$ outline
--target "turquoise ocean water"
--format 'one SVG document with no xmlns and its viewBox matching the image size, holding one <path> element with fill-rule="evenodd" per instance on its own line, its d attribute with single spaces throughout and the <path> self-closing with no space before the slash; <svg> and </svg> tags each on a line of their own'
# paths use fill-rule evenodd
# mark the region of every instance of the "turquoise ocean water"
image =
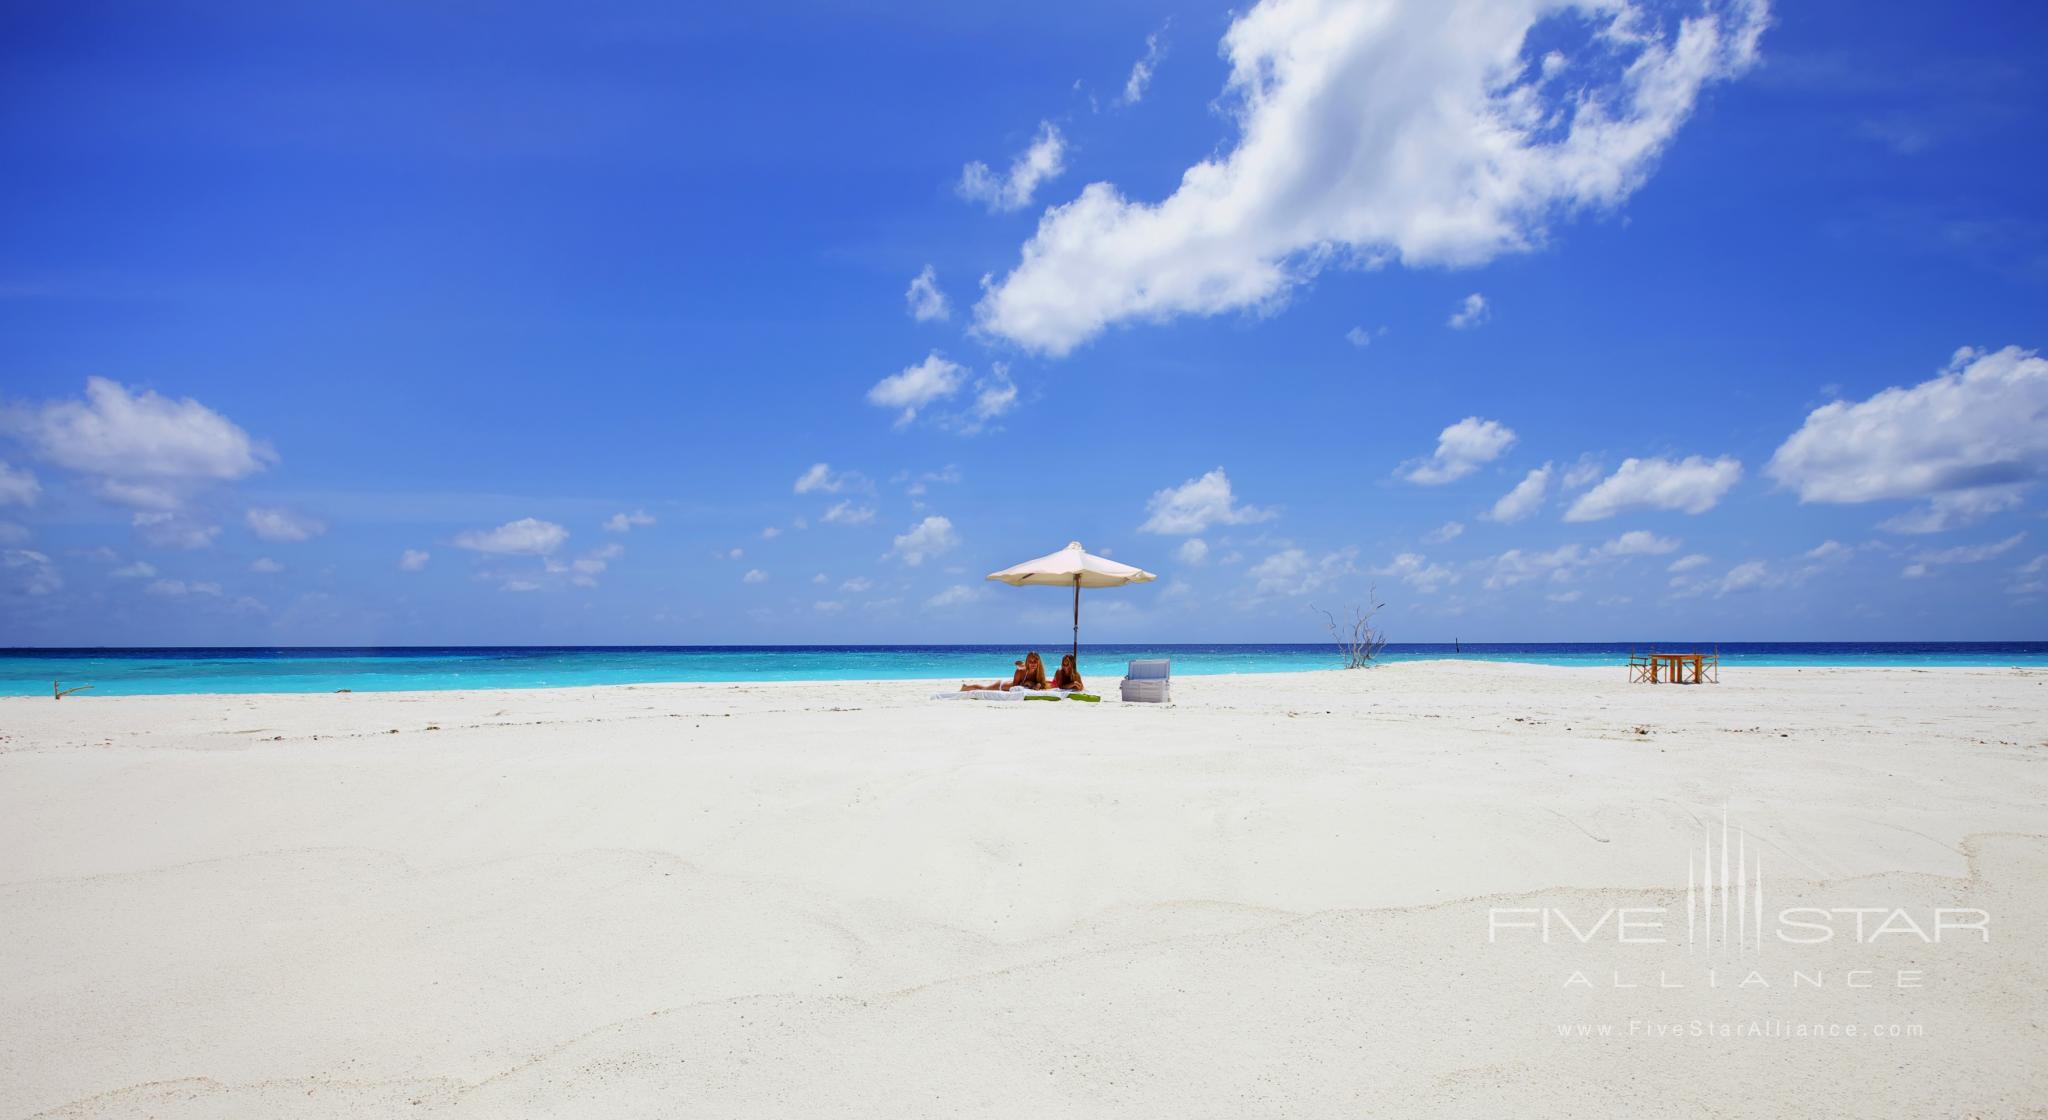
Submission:
<svg viewBox="0 0 2048 1120">
<path fill-rule="evenodd" d="M 815 647 L 501 647 L 393 648 L 0 650 L 0 695 L 49 695 L 52 683 L 93 685 L 88 695 L 223 693 L 298 693 L 552 687 L 643 683 L 877 679 L 990 680 L 1007 675 L 1022 646 L 819 646 Z M 2048 668 L 2048 642 L 2004 643 L 1719 643 L 1724 670 L 1746 666 L 2009 666 Z M 1109 681 L 1121 676 L 1125 661 L 1142 657 L 1170 657 L 1177 675 L 1298 671 L 1341 667 L 1332 645 L 1178 645 L 1083 645 L 1081 663 L 1084 676 Z M 1388 648 L 1386 661 L 1445 658 L 1581 666 L 1618 665 L 1632 649 L 1712 649 L 1712 642 L 1639 643 L 1399 645 Z"/>
</svg>

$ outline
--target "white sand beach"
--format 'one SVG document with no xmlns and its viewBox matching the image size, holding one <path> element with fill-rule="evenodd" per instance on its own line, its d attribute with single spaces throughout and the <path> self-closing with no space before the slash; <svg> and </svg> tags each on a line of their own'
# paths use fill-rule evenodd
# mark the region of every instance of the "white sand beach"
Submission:
<svg viewBox="0 0 2048 1120">
<path fill-rule="evenodd" d="M 1348 672 L 1180 678 L 1173 705 L 933 702 L 931 682 L 640 686 L 549 691 L 0 700 L 0 1117 L 857 1117 L 2040 1116 L 2048 1099 L 2048 672 L 2015 670 L 1724 669 L 1718 687 L 1633 686 L 1611 671 L 1439 662 Z M 1825 912 L 1829 941 L 1685 937 L 1689 859 L 1721 834 L 1724 807 L 1744 865 L 1760 861 L 1762 904 Z M 1616 940 L 1623 910 L 1663 913 L 1659 942 Z M 1898 911 L 1923 931 L 1950 920 L 1942 937 L 1867 936 Z M 1586 942 L 1537 922 L 1560 912 Z"/>
</svg>

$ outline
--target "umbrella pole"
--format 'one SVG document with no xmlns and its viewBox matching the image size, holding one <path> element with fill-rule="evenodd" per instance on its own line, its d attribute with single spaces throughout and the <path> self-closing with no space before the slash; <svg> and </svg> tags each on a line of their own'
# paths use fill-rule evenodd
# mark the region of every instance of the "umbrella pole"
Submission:
<svg viewBox="0 0 2048 1120">
<path fill-rule="evenodd" d="M 1078 665 L 1078 619 L 1081 584 L 1081 577 L 1077 574 L 1074 581 L 1073 628 L 1073 644 L 1072 653 Z"/>
</svg>

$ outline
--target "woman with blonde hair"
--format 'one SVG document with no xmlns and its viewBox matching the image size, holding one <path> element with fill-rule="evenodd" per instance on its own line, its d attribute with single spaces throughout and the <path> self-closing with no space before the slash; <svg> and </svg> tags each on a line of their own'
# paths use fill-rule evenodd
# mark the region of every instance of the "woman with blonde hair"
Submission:
<svg viewBox="0 0 2048 1120">
<path fill-rule="evenodd" d="M 960 691 L 990 690 L 1003 691 L 1019 686 L 1032 690 L 1045 690 L 1048 686 L 1042 659 L 1038 652 L 1030 651 L 1024 659 L 1015 663 L 1016 669 L 1011 679 L 1006 682 L 999 681 L 986 685 L 968 683 L 961 686 Z"/>
</svg>

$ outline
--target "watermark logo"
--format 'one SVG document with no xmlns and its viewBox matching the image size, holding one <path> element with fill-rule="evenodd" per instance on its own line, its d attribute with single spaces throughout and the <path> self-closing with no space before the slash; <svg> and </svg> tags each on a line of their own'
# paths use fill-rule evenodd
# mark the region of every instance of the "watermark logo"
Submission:
<svg viewBox="0 0 2048 1120">
<path fill-rule="evenodd" d="M 1488 910 L 1488 943 L 1534 938 L 1544 944 L 1685 945 L 1690 952 L 1726 957 L 1762 953 L 1766 946 L 1812 946 L 1843 940 L 1866 946 L 1893 939 L 1931 944 L 1960 939 L 1989 942 L 1992 916 L 1984 909 L 1969 907 L 1832 906 L 1784 905 L 1772 910 L 1766 903 L 1760 844 L 1732 824 L 1724 810 L 1718 829 L 1708 826 L 1686 857 L 1686 886 L 1682 916 L 1674 906 L 1625 906 L 1590 912 L 1559 907 L 1495 907 Z"/>
<path fill-rule="evenodd" d="M 1705 830 L 1700 845 L 1687 857 L 1686 942 L 1693 949 L 1718 945 L 1754 952 L 1761 949 L 1764 938 L 1765 917 L 1760 852 L 1752 858 L 1747 835 L 1739 829 L 1732 829 L 1725 809 L 1720 823 L 1718 845 L 1712 829 Z"/>
</svg>

